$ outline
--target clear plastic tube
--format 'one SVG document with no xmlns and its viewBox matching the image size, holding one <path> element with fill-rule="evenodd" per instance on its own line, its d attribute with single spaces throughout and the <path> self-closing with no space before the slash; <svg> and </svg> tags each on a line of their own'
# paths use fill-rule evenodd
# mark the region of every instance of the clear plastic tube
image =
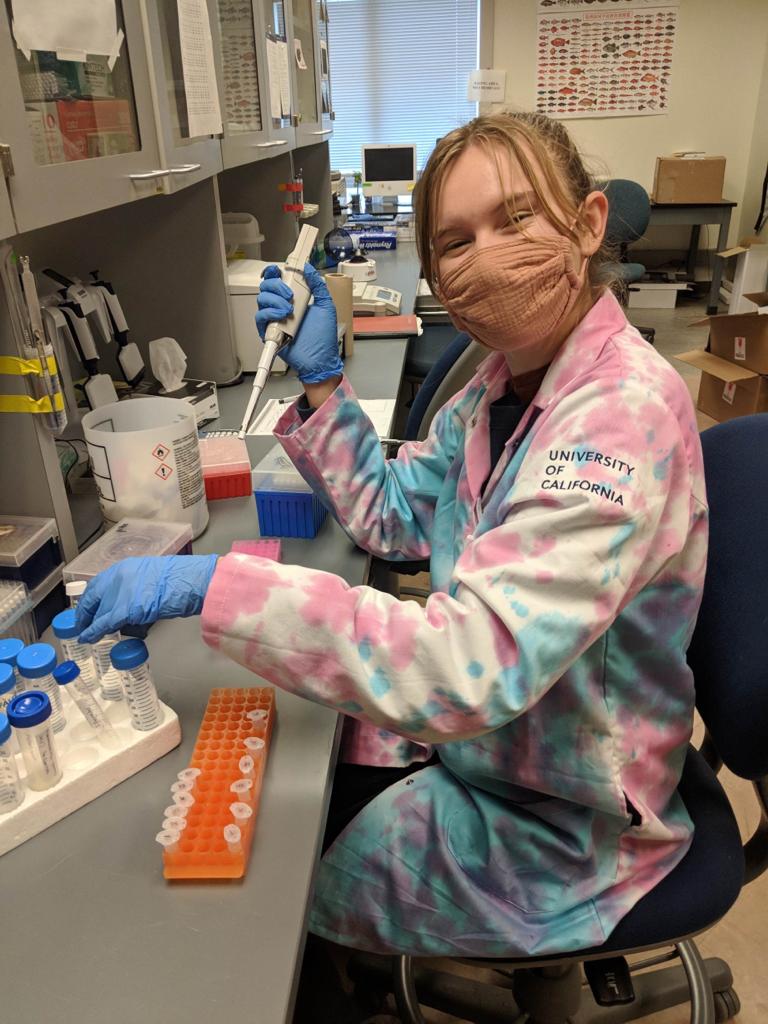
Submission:
<svg viewBox="0 0 768 1024">
<path fill-rule="evenodd" d="M 171 853 L 176 852 L 180 838 L 179 833 L 167 830 L 163 830 L 156 835 L 155 839 L 163 848 L 166 852 Z"/>
<path fill-rule="evenodd" d="M 107 745 L 115 746 L 119 744 L 119 738 L 113 727 L 107 719 L 103 710 L 81 674 L 80 676 L 67 685 L 67 691 L 73 699 L 88 725 L 92 728 Z"/>
<path fill-rule="evenodd" d="M 66 722 L 59 686 L 50 673 L 40 677 L 27 678 L 22 674 L 21 684 L 26 690 L 37 689 L 46 693 L 51 703 L 51 711 L 50 724 L 54 733 L 59 733 L 65 728 Z"/>
<path fill-rule="evenodd" d="M 13 729 L 18 739 L 26 770 L 26 783 L 29 788 L 36 791 L 42 791 L 53 787 L 61 780 L 62 772 L 59 763 L 51 724 L 53 716 L 44 722 L 34 726 Z"/>
<path fill-rule="evenodd" d="M 237 825 L 229 824 L 223 828 L 223 837 L 228 846 L 229 852 L 234 854 L 242 852 L 242 835 L 241 830 Z"/>
<path fill-rule="evenodd" d="M 159 702 L 157 693 L 148 664 L 145 662 L 133 668 L 121 670 L 120 674 L 123 688 L 134 728 L 140 731 L 148 731 L 154 729 L 162 723 L 163 715 Z"/>
<path fill-rule="evenodd" d="M 22 803 L 25 796 L 24 789 L 19 776 L 14 753 L 11 747 L 11 736 L 4 742 L 0 743 L 0 815 L 11 812 Z"/>
<path fill-rule="evenodd" d="M 99 687 L 99 679 L 91 645 L 81 643 L 75 639 L 58 638 L 63 653 L 64 659 L 73 661 L 79 666 L 81 677 L 90 691 Z"/>
<path fill-rule="evenodd" d="M 113 667 L 110 657 L 110 653 L 115 644 L 121 640 L 119 632 L 106 635 L 93 646 L 93 656 L 101 687 L 101 695 L 103 699 L 115 701 L 124 699 L 123 688 L 120 672 Z"/>
</svg>

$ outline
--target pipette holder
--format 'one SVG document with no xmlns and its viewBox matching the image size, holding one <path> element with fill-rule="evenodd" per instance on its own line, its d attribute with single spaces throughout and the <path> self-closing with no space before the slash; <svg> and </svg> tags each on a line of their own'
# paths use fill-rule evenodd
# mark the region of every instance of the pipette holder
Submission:
<svg viewBox="0 0 768 1024">
<path fill-rule="evenodd" d="M 163 848 L 164 877 L 178 880 L 232 879 L 244 877 L 254 834 L 271 734 L 275 716 L 274 690 L 270 687 L 239 689 L 214 689 L 211 693 L 189 766 L 201 770 L 190 792 L 195 802 L 187 808 L 187 827 L 180 833 L 178 845 L 173 851 Z M 254 761 L 253 786 L 247 799 L 231 790 L 232 784 L 243 777 L 239 764 L 243 755 L 251 755 Z M 241 829 L 240 849 L 233 850 L 224 837 L 224 827 L 236 823 Z M 229 807 L 239 802 L 247 803 L 254 812 L 244 820 L 234 815 Z"/>
</svg>

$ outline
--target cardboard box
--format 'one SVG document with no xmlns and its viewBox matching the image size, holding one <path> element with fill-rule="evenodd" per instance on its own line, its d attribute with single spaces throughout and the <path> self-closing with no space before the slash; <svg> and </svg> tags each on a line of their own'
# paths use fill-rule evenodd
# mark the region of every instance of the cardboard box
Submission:
<svg viewBox="0 0 768 1024">
<path fill-rule="evenodd" d="M 691 326 L 710 325 L 710 348 L 713 355 L 759 374 L 768 374 L 768 316 L 755 312 L 734 315 L 726 314 L 714 315 L 694 322 Z"/>
<path fill-rule="evenodd" d="M 717 156 L 700 158 L 696 157 L 671 157 L 657 157 L 653 185 L 653 200 L 657 203 L 705 203 L 722 201 L 726 157 Z"/>
<path fill-rule="evenodd" d="M 721 423 L 742 416 L 768 411 L 768 382 L 766 378 L 748 369 L 701 350 L 694 350 L 674 357 L 679 360 L 702 370 L 697 403 L 697 409 Z"/>
<path fill-rule="evenodd" d="M 89 159 L 93 154 L 89 149 L 91 135 L 121 134 L 124 138 L 120 152 L 136 151 L 138 145 L 133 128 L 129 101 L 124 99 L 105 99 L 101 100 L 77 100 L 57 102 L 59 124 L 67 160 Z"/>
</svg>

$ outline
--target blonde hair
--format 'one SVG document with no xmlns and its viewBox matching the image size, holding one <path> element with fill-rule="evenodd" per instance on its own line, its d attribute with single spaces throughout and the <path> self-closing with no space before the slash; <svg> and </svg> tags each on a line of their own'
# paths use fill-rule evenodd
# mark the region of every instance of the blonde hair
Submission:
<svg viewBox="0 0 768 1024">
<path fill-rule="evenodd" d="M 447 173 L 460 154 L 471 145 L 481 145 L 493 156 L 501 181 L 502 171 L 500 157 L 505 152 L 516 161 L 531 184 L 543 212 L 562 234 L 578 242 L 580 233 L 590 231 L 581 208 L 583 201 L 596 187 L 576 147 L 562 124 L 542 114 L 532 113 L 497 112 L 481 115 L 451 132 L 438 142 L 421 175 L 414 193 L 417 248 L 425 278 L 432 285 L 439 284 L 437 263 L 432 246 L 441 191 Z M 606 266 L 618 260 L 613 248 L 604 239 L 599 249 L 589 260 L 589 283 L 594 288 L 613 286 L 617 277 Z M 516 211 L 505 196 L 508 213 L 511 221 Z M 545 196 L 544 182 L 558 209 Z"/>
</svg>

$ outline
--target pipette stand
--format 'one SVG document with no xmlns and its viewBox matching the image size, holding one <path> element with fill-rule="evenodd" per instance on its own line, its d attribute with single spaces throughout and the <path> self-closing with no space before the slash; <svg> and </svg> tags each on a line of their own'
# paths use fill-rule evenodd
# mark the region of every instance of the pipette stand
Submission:
<svg viewBox="0 0 768 1024">
<path fill-rule="evenodd" d="M 25 788 L 24 802 L 13 811 L 0 815 L 0 855 L 8 852 L 141 770 L 179 745 L 182 736 L 177 714 L 161 702 L 163 722 L 153 730 L 142 732 L 133 728 L 127 703 L 123 700 L 106 702 L 96 698 L 116 732 L 118 741 L 114 749 L 103 744 L 85 722 L 80 712 L 66 693 L 62 693 L 67 725 L 54 738 L 63 774 L 59 783 L 50 789 L 38 792 Z M 26 776 L 21 755 L 16 753 L 17 764 L 23 784 Z"/>
<path fill-rule="evenodd" d="M 174 851 L 163 850 L 164 874 L 166 879 L 187 880 L 235 879 L 244 877 L 255 829 L 269 744 L 275 716 L 274 691 L 272 687 L 212 690 L 189 766 L 201 770 L 190 793 L 195 800 L 187 812 L 187 824 Z M 251 756 L 254 762 L 251 795 L 247 798 L 232 792 L 230 786 L 244 777 L 239 762 L 243 756 Z M 236 823 L 241 827 L 241 849 L 232 853 L 223 837 L 224 826 Z M 247 803 L 253 811 L 246 821 L 235 822 L 230 805 L 241 801 Z M 245 740 L 263 740 L 263 748 L 254 751 Z M 248 714 L 263 715 L 255 720 Z"/>
</svg>

